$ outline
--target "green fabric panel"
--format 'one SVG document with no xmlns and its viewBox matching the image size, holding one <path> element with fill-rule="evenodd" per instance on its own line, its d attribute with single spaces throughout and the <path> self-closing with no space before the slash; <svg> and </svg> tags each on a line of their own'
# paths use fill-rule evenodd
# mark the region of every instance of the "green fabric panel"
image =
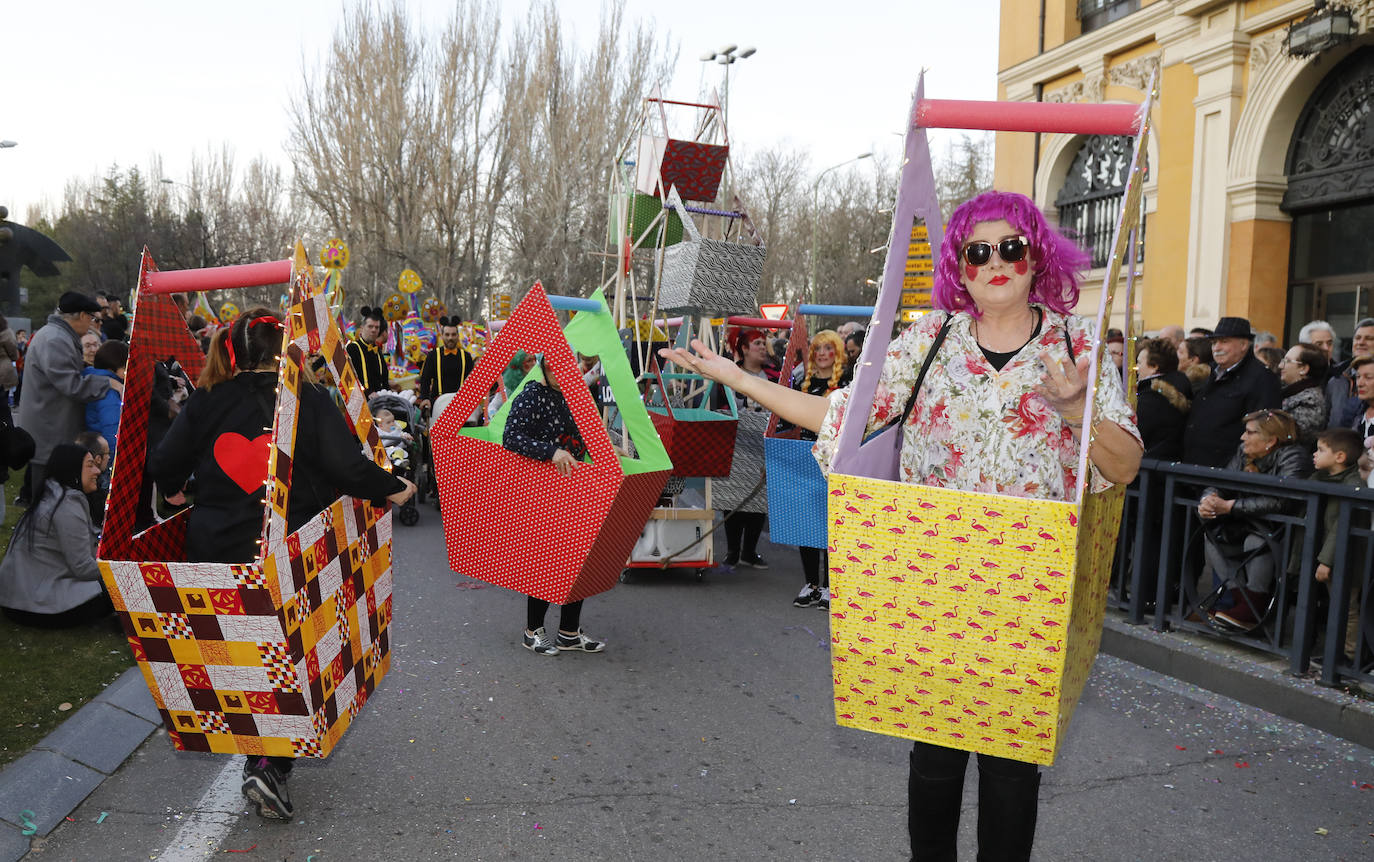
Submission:
<svg viewBox="0 0 1374 862">
<path fill-rule="evenodd" d="M 656 215 L 662 211 L 662 201 L 656 196 L 636 192 L 623 198 L 628 202 L 626 217 L 626 234 L 634 244 L 645 234 Z M 673 245 L 683 241 L 683 225 L 680 217 L 676 212 L 668 211 L 665 215 L 667 224 L 665 245 Z M 608 234 L 613 244 L 618 242 L 615 229 L 618 216 L 618 203 L 621 198 L 613 194 L 610 199 Z M 640 247 L 643 248 L 658 248 L 660 230 L 656 230 Z"/>
<path fill-rule="evenodd" d="M 638 453 L 638 458 L 619 457 L 623 472 L 628 475 L 671 469 L 671 462 L 644 405 L 626 354 L 601 290 L 597 289 L 590 297 L 603 305 L 601 312 L 578 312 L 563 332 L 575 352 L 599 357 L 623 423 Z"/>
</svg>

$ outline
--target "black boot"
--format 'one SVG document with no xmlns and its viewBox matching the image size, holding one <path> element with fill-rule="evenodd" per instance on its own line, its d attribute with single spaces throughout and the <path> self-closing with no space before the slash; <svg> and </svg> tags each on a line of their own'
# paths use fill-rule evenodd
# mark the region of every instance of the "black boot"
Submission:
<svg viewBox="0 0 1374 862">
<path fill-rule="evenodd" d="M 968 753 L 918 742 L 914 744 L 910 759 L 908 819 L 913 862 L 955 862 L 957 855 L 957 839 Z"/>
<path fill-rule="evenodd" d="M 1029 862 L 1033 845 L 1037 816 L 1038 792 L 1041 776 L 1036 765 L 984 755 L 979 756 L 979 772 L 978 862 Z"/>
</svg>

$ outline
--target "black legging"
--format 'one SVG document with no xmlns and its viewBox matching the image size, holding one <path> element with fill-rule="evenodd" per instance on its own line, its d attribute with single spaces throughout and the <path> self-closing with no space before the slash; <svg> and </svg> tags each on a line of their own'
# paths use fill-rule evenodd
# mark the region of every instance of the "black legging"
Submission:
<svg viewBox="0 0 1374 862">
<path fill-rule="evenodd" d="M 917 862 L 953 862 L 956 858 L 958 826 L 963 798 L 963 788 L 969 752 L 916 741 L 910 756 L 909 805 L 908 816 L 913 858 Z M 1035 831 L 1040 773 L 1035 764 L 978 754 L 978 859 L 1011 861 L 1029 860 Z"/>
<path fill-rule="evenodd" d="M 757 556 L 757 546 L 766 518 L 765 513 L 745 512 L 733 510 L 725 513 L 725 528 L 727 544 L 727 559 L 732 562 L 737 561 L 741 556 L 752 557 Z"/>
<path fill-rule="evenodd" d="M 804 584 L 813 585 L 819 588 L 828 588 L 828 553 L 827 549 L 800 546 L 799 550 L 804 573 Z"/>
<path fill-rule="evenodd" d="M 544 619 L 550 602 L 530 596 L 527 602 L 527 630 L 532 632 L 544 626 Z M 559 629 L 566 632 L 578 632 L 580 628 L 580 617 L 583 601 L 579 600 L 568 604 L 562 605 L 561 609 Z"/>
<path fill-rule="evenodd" d="M 0 608 L 4 616 L 14 622 L 28 627 L 48 629 L 60 629 L 86 625 L 105 618 L 114 613 L 114 606 L 103 585 L 100 594 L 69 610 L 56 613 L 38 613 L 8 608 Z"/>
</svg>

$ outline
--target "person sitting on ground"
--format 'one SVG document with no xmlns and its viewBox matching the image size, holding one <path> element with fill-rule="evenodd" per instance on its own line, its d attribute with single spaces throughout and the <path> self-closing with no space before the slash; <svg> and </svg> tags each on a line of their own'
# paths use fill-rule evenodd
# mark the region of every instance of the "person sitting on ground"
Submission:
<svg viewBox="0 0 1374 862">
<path fill-rule="evenodd" d="M 541 356 L 534 356 L 541 366 L 542 379 L 531 379 L 513 399 L 505 421 L 502 444 L 505 448 L 521 456 L 550 463 L 561 477 L 571 477 L 577 464 L 587 456 L 588 451 L 555 375 Z M 554 656 L 564 651 L 603 652 L 605 643 L 587 637 L 579 625 L 583 600 L 562 605 L 558 635 L 552 638 L 547 634 L 544 619 L 550 602 L 529 595 L 527 602 L 527 621 L 522 640 L 523 646 L 539 655 Z"/>
<path fill-rule="evenodd" d="M 186 526 L 186 561 L 195 562 L 247 563 L 257 560 L 263 527 L 271 432 L 275 410 L 283 322 L 274 312 L 259 306 L 241 314 L 231 327 L 216 334 L 199 385 L 171 425 L 151 458 L 149 473 L 163 494 L 181 490 L 193 473 L 196 478 L 196 493 Z M 303 382 L 299 390 L 296 438 L 286 530 L 293 534 L 343 494 L 383 507 L 389 501 L 400 506 L 415 492 L 414 484 L 385 470 L 363 454 L 358 440 L 324 389 Z M 241 790 L 264 818 L 289 819 L 294 813 L 285 784 L 293 764 L 292 758 L 247 756 Z M 239 443 L 234 448 L 220 445 L 221 440 Z"/>
<path fill-rule="evenodd" d="M 88 430 L 77 435 L 74 442 L 90 453 L 99 471 L 96 490 L 87 494 L 92 522 L 99 528 L 103 526 L 104 513 L 110 484 L 112 461 L 110 443 L 98 432 Z"/>
<path fill-rule="evenodd" d="M 109 596 L 105 593 L 96 560 L 98 533 L 91 521 L 87 495 L 96 489 L 100 468 L 85 447 L 63 442 L 51 450 L 44 483 L 15 527 L 6 554 L 0 564 L 0 611 L 9 619 L 20 624 L 46 628 L 63 628 L 85 624 L 108 616 L 114 609 Z"/>
<path fill-rule="evenodd" d="M 103 397 L 86 405 L 85 425 L 87 430 L 95 432 L 105 439 L 111 456 L 115 453 L 122 405 L 122 392 L 112 388 L 107 390 Z M 129 352 L 129 346 L 126 342 L 111 340 L 102 345 L 96 354 L 94 366 L 82 373 L 89 375 L 109 377 L 122 383 L 125 378 Z"/>
<path fill-rule="evenodd" d="M 1358 463 L 1364 451 L 1363 442 L 1353 429 L 1328 429 L 1318 434 L 1313 462 L 1315 470 L 1309 478 L 1315 481 L 1333 483 L 1356 488 L 1364 486 Z M 1317 536 L 1318 550 L 1312 576 L 1326 588 L 1326 601 L 1329 601 L 1336 547 L 1341 538 L 1336 529 L 1339 507 L 1327 498 L 1321 504 L 1321 530 Z M 1354 567 L 1348 565 L 1347 580 L 1347 623 L 1344 652 L 1347 659 L 1354 659 L 1359 640 L 1359 614 L 1361 602 L 1361 579 Z M 1293 535 L 1289 572 L 1295 575 L 1301 574 L 1302 532 L 1300 528 Z"/>
<path fill-rule="evenodd" d="M 1140 341 L 1137 359 L 1138 378 L 1137 389 L 1137 422 L 1144 446 L 1144 457 L 1167 461 L 1176 461 L 1182 456 L 1184 427 L 1191 404 L 1191 388 L 1186 377 L 1177 373 L 1177 352 L 1170 342 L 1162 338 Z"/>
<path fill-rule="evenodd" d="M 793 384 L 793 388 L 805 391 L 809 394 L 826 397 L 837 389 L 848 386 L 851 381 L 850 367 L 840 336 L 834 331 L 824 330 L 812 337 L 805 363 L 800 364 L 804 372 Z M 804 585 L 792 603 L 797 608 L 819 607 L 827 610 L 830 605 L 828 554 L 824 548 L 798 547 L 803 569 Z M 817 435 L 813 432 L 803 428 L 798 439 L 816 441 Z M 777 430 L 784 431 L 794 426 L 781 420 Z"/>
<path fill-rule="evenodd" d="M 1189 337 L 1177 346 L 1178 369 L 1187 376 L 1194 395 L 1198 394 L 1210 378 L 1212 370 L 1213 358 L 1210 341 L 1203 337 Z"/>
<path fill-rule="evenodd" d="M 1298 429 L 1298 440 L 1310 453 L 1316 449 L 1317 435 L 1327 427 L 1328 409 L 1324 387 L 1327 377 L 1327 360 L 1325 354 L 1314 344 L 1300 343 L 1290 348 L 1281 361 L 1279 371 L 1281 384 L 1282 409 L 1294 418 Z"/>
<path fill-rule="evenodd" d="M 1274 527 L 1264 516 L 1285 512 L 1287 504 L 1284 498 L 1253 492 L 1238 492 L 1209 487 L 1203 491 L 1197 510 L 1204 523 L 1205 584 L 1210 571 L 1212 585 L 1228 587 L 1210 611 L 1215 619 L 1237 630 L 1248 631 L 1260 623 L 1274 591 L 1277 560 L 1266 536 Z M 1226 469 L 1295 479 L 1308 473 L 1311 459 L 1297 441 L 1294 419 L 1281 410 L 1265 409 L 1244 415 L 1241 442 Z"/>
</svg>

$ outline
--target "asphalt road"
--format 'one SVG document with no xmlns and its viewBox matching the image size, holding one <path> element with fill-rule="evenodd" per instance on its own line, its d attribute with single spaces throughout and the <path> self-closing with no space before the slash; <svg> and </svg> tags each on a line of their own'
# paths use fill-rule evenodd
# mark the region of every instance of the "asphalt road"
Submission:
<svg viewBox="0 0 1374 862">
<path fill-rule="evenodd" d="M 241 758 L 177 753 L 159 731 L 27 858 L 43 860 L 521 860 L 864 860 L 909 858 L 906 830 L 906 742 L 834 726 L 825 613 L 791 608 L 801 571 L 793 548 L 763 547 L 772 569 L 709 574 L 700 584 L 690 573 L 645 574 L 585 604 L 583 627 L 610 644 L 605 654 L 539 657 L 519 647 L 525 597 L 450 573 L 436 514 L 427 507 L 415 528 L 397 526 L 393 669 L 329 761 L 301 761 L 290 783 L 298 817 L 289 824 L 262 821 L 237 794 Z M 1047 771 L 1041 799 L 1036 859 L 1374 859 L 1374 752 L 1109 657 L 1100 657 L 1058 764 Z M 966 787 L 963 857 L 973 859 L 976 779 Z"/>
</svg>

